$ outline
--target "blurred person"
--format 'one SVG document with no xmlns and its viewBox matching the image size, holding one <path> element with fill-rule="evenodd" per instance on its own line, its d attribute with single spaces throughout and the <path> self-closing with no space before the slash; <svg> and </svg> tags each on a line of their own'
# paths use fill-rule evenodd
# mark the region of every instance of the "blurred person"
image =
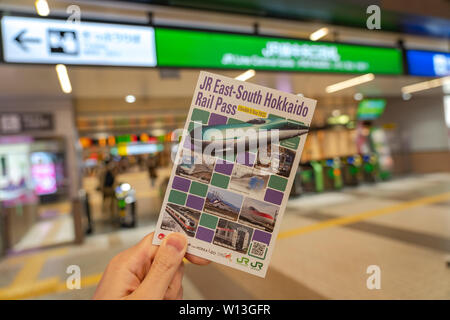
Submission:
<svg viewBox="0 0 450 320">
<path fill-rule="evenodd" d="M 124 173 L 127 172 L 129 166 L 129 162 L 127 158 L 122 156 L 118 162 L 118 170 L 120 173 Z"/>
<path fill-rule="evenodd" d="M 109 212 L 111 217 L 113 216 L 114 210 L 115 201 L 114 196 L 114 189 L 116 180 L 117 172 L 117 168 L 114 162 L 108 159 L 109 160 L 105 160 L 105 169 L 101 175 L 100 181 L 101 189 L 103 196 L 102 211 L 105 212 L 109 207 Z"/>
<path fill-rule="evenodd" d="M 180 233 L 173 233 L 167 236 L 163 241 L 160 246 L 152 245 L 153 232 L 145 237 L 136 245 L 120 253 L 113 258 L 108 265 L 96 289 L 93 299 L 102 299 L 163 300 L 181 300 L 183 295 L 182 281 L 184 274 L 184 268 L 183 259 L 184 257 L 194 264 L 201 265 L 207 265 L 210 261 L 186 253 L 187 245 L 187 240 L 186 236 Z"/>
<path fill-rule="evenodd" d="M 124 157 L 118 157 L 120 158 L 116 159 L 117 163 L 117 169 L 119 174 L 124 172 L 125 168 L 125 163 L 124 165 L 125 159 Z"/>
<path fill-rule="evenodd" d="M 140 172 L 142 170 L 145 169 L 146 166 L 145 161 L 145 157 L 142 155 L 141 154 L 138 158 L 138 166 Z"/>
<path fill-rule="evenodd" d="M 128 159 L 128 170 L 132 171 L 133 172 L 139 171 L 139 167 L 138 158 L 137 156 L 129 156 Z"/>
<path fill-rule="evenodd" d="M 147 164 L 151 186 L 154 187 L 156 182 L 157 176 L 158 161 L 156 157 L 157 156 L 149 156 L 148 161 L 147 159 Z"/>
</svg>

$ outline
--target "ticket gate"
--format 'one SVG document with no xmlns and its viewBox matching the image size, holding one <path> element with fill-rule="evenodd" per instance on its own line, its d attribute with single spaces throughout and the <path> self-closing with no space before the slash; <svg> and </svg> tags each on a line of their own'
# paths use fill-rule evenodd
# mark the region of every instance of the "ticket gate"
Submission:
<svg viewBox="0 0 450 320">
<path fill-rule="evenodd" d="M 308 192 L 322 192 L 324 189 L 323 168 L 321 163 L 318 161 L 311 161 L 300 165 L 300 178 L 301 184 L 303 191 Z"/>
<path fill-rule="evenodd" d="M 136 212 L 136 203 L 135 190 L 131 188 L 130 184 L 126 183 L 121 183 L 116 187 L 115 191 L 115 195 L 117 202 L 119 217 L 119 223 L 121 227 L 126 228 L 131 228 L 135 227 L 137 223 Z"/>
<path fill-rule="evenodd" d="M 375 154 L 367 154 L 362 156 L 363 162 L 362 166 L 363 178 L 365 182 L 373 183 L 379 180 L 379 167 L 377 157 Z"/>
<path fill-rule="evenodd" d="M 340 159 L 337 158 L 322 160 L 322 164 L 324 173 L 324 186 L 325 190 L 337 190 L 343 188 L 343 183 L 342 179 Z"/>
<path fill-rule="evenodd" d="M 341 158 L 342 168 L 342 176 L 344 184 L 348 186 L 355 186 L 359 184 L 363 181 L 362 166 L 362 159 L 360 155 L 354 155 L 350 156 Z"/>
</svg>

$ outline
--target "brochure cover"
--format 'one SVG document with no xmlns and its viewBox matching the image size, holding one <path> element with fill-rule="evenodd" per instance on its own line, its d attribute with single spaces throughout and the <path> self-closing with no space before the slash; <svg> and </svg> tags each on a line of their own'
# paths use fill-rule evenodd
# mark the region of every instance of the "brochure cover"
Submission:
<svg viewBox="0 0 450 320">
<path fill-rule="evenodd" d="M 316 105 L 314 100 L 207 72 L 200 72 L 193 98 L 156 228 L 153 243 L 157 245 L 171 232 L 185 233 L 189 240 L 187 252 L 258 276 L 265 277 L 283 215 Z"/>
</svg>

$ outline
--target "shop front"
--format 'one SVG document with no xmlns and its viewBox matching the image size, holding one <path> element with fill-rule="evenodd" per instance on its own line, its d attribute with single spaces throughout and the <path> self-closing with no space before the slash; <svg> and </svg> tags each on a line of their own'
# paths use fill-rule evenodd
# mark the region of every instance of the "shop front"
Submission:
<svg viewBox="0 0 450 320">
<path fill-rule="evenodd" d="M 1 133 L 0 144 L 0 187 L 2 250 L 3 254 L 10 253 L 16 253 L 43 247 L 49 247 L 61 244 L 74 242 L 75 238 L 74 219 L 72 208 L 72 194 L 77 187 L 70 183 L 74 178 L 75 169 L 73 136 L 74 132 L 71 123 L 71 112 L 70 105 L 64 99 L 56 100 L 40 101 L 38 110 L 34 107 L 36 103 L 31 99 L 16 100 L 3 100 L 0 109 L 0 129 Z"/>
</svg>

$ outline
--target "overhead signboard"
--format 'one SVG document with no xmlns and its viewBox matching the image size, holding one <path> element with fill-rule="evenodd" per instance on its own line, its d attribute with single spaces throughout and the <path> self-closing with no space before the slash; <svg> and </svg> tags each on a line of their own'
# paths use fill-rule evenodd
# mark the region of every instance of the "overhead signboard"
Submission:
<svg viewBox="0 0 450 320">
<path fill-rule="evenodd" d="M 89 22 L 71 23 L 64 20 L 32 18 L 22 17 L 6 16 L 1 19 L 3 51 L 4 62 L 23 63 L 39 63 L 50 64 L 59 63 L 79 65 L 140 66 L 152 67 L 156 65 L 156 60 L 154 40 L 154 29 L 150 27 L 130 25 L 109 24 Z"/>
<path fill-rule="evenodd" d="M 0 114 L 0 134 L 14 134 L 33 131 L 53 130 L 54 126 L 53 121 L 53 115 L 50 113 L 36 113 L 6 113 Z"/>
<path fill-rule="evenodd" d="M 402 62 L 402 54 L 400 49 L 305 41 L 290 39 L 212 32 L 161 28 L 156 28 L 155 37 L 157 46 L 158 66 L 194 67 L 203 68 L 257 69 L 262 70 L 357 73 L 398 74 L 403 73 Z"/>
<path fill-rule="evenodd" d="M 421 76 L 445 76 L 450 75 L 450 54 L 442 52 L 423 51 L 415 50 L 408 50 L 406 53 L 408 68 L 408 73 L 412 75 Z"/>
</svg>

